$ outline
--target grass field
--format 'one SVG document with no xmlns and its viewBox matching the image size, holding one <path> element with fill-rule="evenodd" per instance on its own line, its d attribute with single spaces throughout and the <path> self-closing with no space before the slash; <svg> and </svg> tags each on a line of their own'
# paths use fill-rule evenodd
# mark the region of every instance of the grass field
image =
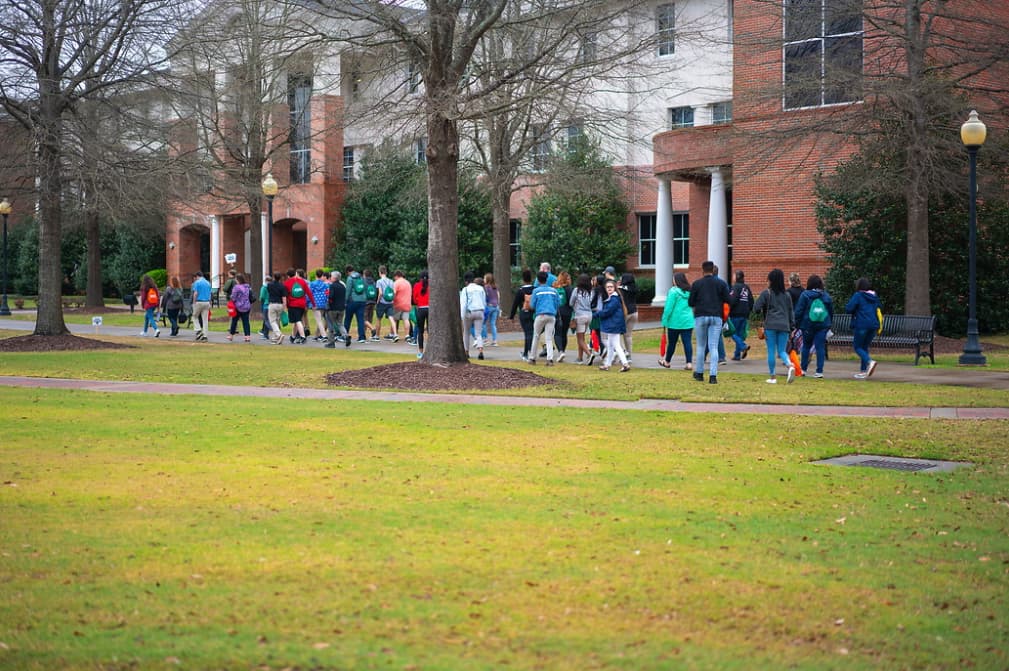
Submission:
<svg viewBox="0 0 1009 671">
<path fill-rule="evenodd" d="M 0 669 L 207 669 L 994 669 L 1009 666 L 1009 593 L 1005 588 L 1009 558 L 1009 423 L 681 414 L 360 402 L 317 402 L 0 389 Z M 855 452 L 972 461 L 974 467 L 935 475 L 810 465 L 810 460 Z M 146 350 L 129 356 L 142 368 Z"/>
</svg>

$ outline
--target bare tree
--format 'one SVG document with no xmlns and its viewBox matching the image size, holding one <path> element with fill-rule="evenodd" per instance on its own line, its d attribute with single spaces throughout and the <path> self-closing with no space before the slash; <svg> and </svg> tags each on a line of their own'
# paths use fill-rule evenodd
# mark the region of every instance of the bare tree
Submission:
<svg viewBox="0 0 1009 671">
<path fill-rule="evenodd" d="M 458 300 L 457 186 L 460 155 L 460 123 L 467 119 L 491 119 L 494 114 L 508 111 L 487 128 L 487 167 L 496 177 L 495 251 L 497 275 L 508 278 L 506 194 L 532 141 L 522 141 L 519 133 L 528 131 L 530 116 L 514 117 L 510 111 L 525 109 L 549 121 L 565 106 L 536 110 L 536 97 L 566 84 L 569 93 L 576 78 L 578 45 L 590 29 L 603 30 L 615 21 L 633 20 L 626 8 L 636 3 L 564 0 L 466 2 L 462 0 L 427 0 L 420 9 L 417 3 L 356 0 L 345 2 L 319 0 L 319 11 L 327 16 L 353 22 L 344 32 L 331 37 L 367 53 L 387 54 L 388 62 L 398 62 L 401 72 L 412 66 L 420 73 L 423 85 L 418 104 L 426 125 L 429 203 L 428 261 L 431 274 L 431 329 L 439 334 L 425 350 L 423 362 L 439 365 L 466 362 Z"/>
<path fill-rule="evenodd" d="M 40 227 L 39 301 L 35 334 L 48 336 L 68 333 L 63 317 L 61 297 L 60 247 L 64 212 L 64 148 L 67 138 L 66 117 L 80 102 L 98 95 L 101 91 L 144 80 L 166 60 L 168 53 L 151 45 L 160 44 L 171 26 L 179 25 L 189 5 L 165 0 L 139 0 L 129 3 L 83 0 L 1 1 L 0 10 L 0 103 L 8 114 L 32 134 L 37 155 Z"/>
<path fill-rule="evenodd" d="M 893 175 L 866 175 L 875 190 L 892 189 L 903 198 L 907 211 L 907 264 L 905 308 L 909 314 L 931 314 L 928 201 L 940 193 L 962 189 L 961 166 L 947 159 L 963 151 L 956 131 L 970 107 L 993 111 L 1002 108 L 1007 92 L 1006 43 L 1009 15 L 999 3 L 934 0 L 824 0 L 787 4 L 782 20 L 781 3 L 756 0 L 736 22 L 760 29 L 738 35 L 737 60 L 764 68 L 769 85 L 753 92 L 753 97 L 737 102 L 737 127 L 745 125 L 746 114 L 778 114 L 794 110 L 771 129 L 761 128 L 745 136 L 747 149 L 769 165 L 786 151 L 805 150 L 844 158 L 857 147 L 884 146 L 903 159 Z M 771 19 L 753 20 L 755 13 Z"/>
</svg>

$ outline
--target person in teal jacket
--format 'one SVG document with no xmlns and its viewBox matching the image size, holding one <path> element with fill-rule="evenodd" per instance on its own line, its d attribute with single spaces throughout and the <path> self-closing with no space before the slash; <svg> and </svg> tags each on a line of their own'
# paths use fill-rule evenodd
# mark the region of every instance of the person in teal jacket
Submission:
<svg viewBox="0 0 1009 671">
<path fill-rule="evenodd" d="M 670 368 L 670 362 L 675 351 L 677 339 L 682 339 L 686 363 L 683 369 L 692 371 L 692 354 L 691 335 L 695 326 L 693 309 L 688 304 L 690 284 L 684 273 L 679 272 L 674 274 L 674 286 L 668 291 L 661 322 L 666 331 L 666 348 L 664 358 L 660 358 L 658 362 L 662 367 Z"/>
</svg>

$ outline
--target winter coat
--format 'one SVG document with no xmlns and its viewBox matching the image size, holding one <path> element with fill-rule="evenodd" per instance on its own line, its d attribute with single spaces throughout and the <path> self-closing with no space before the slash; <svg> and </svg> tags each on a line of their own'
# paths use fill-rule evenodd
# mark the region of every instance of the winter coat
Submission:
<svg viewBox="0 0 1009 671">
<path fill-rule="evenodd" d="M 668 329 L 686 330 L 694 328 L 694 317 L 693 310 L 689 305 L 689 292 L 675 285 L 669 290 L 661 320 L 663 326 Z"/>
<path fill-rule="evenodd" d="M 880 326 L 876 311 L 881 305 L 879 298 L 873 291 L 856 291 L 845 306 L 845 312 L 853 315 L 852 320 L 852 328 L 878 330 Z"/>
<path fill-rule="evenodd" d="M 831 327 L 834 310 L 832 299 L 828 293 L 824 290 L 818 289 L 804 291 L 800 296 L 799 300 L 794 310 L 795 323 L 804 331 L 816 331 Z M 821 322 L 814 322 L 809 319 L 809 308 L 815 298 L 819 298 L 823 303 L 827 310 L 827 316 L 825 320 Z"/>
<path fill-rule="evenodd" d="M 764 313 L 764 328 L 772 330 L 790 332 L 794 329 L 794 312 L 791 298 L 788 292 L 776 293 L 770 291 L 770 289 L 765 289 L 758 298 L 753 310 Z"/>
<path fill-rule="evenodd" d="M 600 320 L 600 331 L 603 333 L 614 334 L 622 334 L 626 332 L 626 324 L 623 312 L 623 308 L 619 294 L 615 292 L 612 296 L 605 300 L 601 309 L 596 312 Z"/>
</svg>

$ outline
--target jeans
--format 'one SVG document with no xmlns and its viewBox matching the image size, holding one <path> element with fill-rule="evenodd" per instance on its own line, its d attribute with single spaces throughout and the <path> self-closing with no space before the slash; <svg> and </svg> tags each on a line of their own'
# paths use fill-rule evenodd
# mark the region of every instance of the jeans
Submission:
<svg viewBox="0 0 1009 671">
<path fill-rule="evenodd" d="M 860 359 L 861 365 L 860 372 L 867 372 L 871 358 L 869 352 L 869 348 L 873 339 L 876 334 L 876 328 L 864 329 L 853 329 L 853 349 Z"/>
<path fill-rule="evenodd" d="M 700 316 L 695 318 L 695 336 L 697 341 L 698 355 L 697 353 L 698 367 L 702 367 L 706 356 L 710 351 L 716 354 L 710 357 L 709 366 L 709 376 L 717 376 L 719 357 L 717 353 L 722 339 L 721 334 L 722 320 L 720 316 Z M 699 372 L 695 368 L 695 375 Z"/>
<path fill-rule="evenodd" d="M 467 354 L 474 343 L 478 350 L 483 350 L 483 340 L 480 334 L 483 330 L 483 310 L 471 310 L 465 312 L 463 316 L 464 336 L 464 344 Z"/>
<path fill-rule="evenodd" d="M 329 345 L 335 345 L 335 339 L 338 334 L 343 336 L 345 339 L 350 336 L 342 324 L 344 317 L 344 311 L 340 310 L 327 310 L 324 312 L 327 325 L 328 338 L 327 341 Z"/>
<path fill-rule="evenodd" d="M 614 356 L 618 357 L 623 366 L 628 366 L 628 360 L 622 345 L 622 334 L 609 333 L 603 332 L 602 336 L 605 343 L 606 354 L 603 366 L 608 368 L 612 363 Z"/>
<path fill-rule="evenodd" d="M 692 357 L 693 351 L 691 339 L 693 329 L 667 329 L 667 338 L 665 356 L 665 361 L 669 364 L 676 349 L 677 338 L 682 341 L 685 358 L 685 363 L 692 363 Z"/>
<path fill-rule="evenodd" d="M 816 356 L 816 373 L 822 374 L 823 370 L 826 345 L 827 329 L 823 328 L 815 331 L 809 331 L 803 330 L 803 343 L 800 360 L 803 373 L 807 370 L 810 358 L 810 351 L 815 348 Z"/>
<path fill-rule="evenodd" d="M 549 314 L 541 314 L 535 316 L 533 331 L 533 335 L 530 356 L 535 357 L 539 347 L 541 334 L 547 351 L 547 362 L 553 362 L 554 338 L 554 333 L 556 322 L 556 316 Z"/>
<path fill-rule="evenodd" d="M 178 335 L 179 329 L 179 325 L 178 321 L 180 312 L 180 309 L 167 309 L 166 312 L 171 325 L 171 330 L 170 335 L 174 336 Z"/>
<path fill-rule="evenodd" d="M 234 336 L 237 332 L 237 326 L 239 321 L 241 321 L 243 328 L 243 333 L 245 337 L 249 337 L 251 332 L 250 333 L 249 311 L 241 312 L 240 310 L 231 320 L 231 324 L 229 329 L 229 333 Z"/>
<path fill-rule="evenodd" d="M 481 335 L 484 340 L 488 338 L 488 333 L 490 333 L 491 342 L 496 344 L 498 338 L 497 321 L 500 311 L 499 306 L 487 306 L 485 313 L 485 317 L 482 329 Z"/>
<path fill-rule="evenodd" d="M 148 329 L 148 326 L 152 327 L 155 331 L 158 331 L 158 327 L 154 316 L 156 308 L 154 307 L 149 307 L 145 309 L 143 333 L 146 334 Z"/>
<path fill-rule="evenodd" d="M 791 366 L 786 350 L 789 335 L 789 331 L 785 331 L 765 329 L 765 334 L 767 346 L 767 356 L 769 373 L 771 377 L 775 377 L 776 357 L 780 358 L 786 368 Z"/>
<path fill-rule="evenodd" d="M 365 337 L 365 323 L 364 315 L 366 304 L 365 302 L 348 302 L 346 308 L 344 319 L 344 330 L 348 332 L 353 318 L 357 317 L 357 322 L 358 340 L 364 341 Z"/>
<path fill-rule="evenodd" d="M 748 317 L 730 317 L 730 321 L 734 327 L 735 333 L 731 336 L 736 346 L 733 357 L 734 360 L 739 360 L 743 351 L 746 349 L 746 341 L 742 334 L 747 325 Z"/>
</svg>

